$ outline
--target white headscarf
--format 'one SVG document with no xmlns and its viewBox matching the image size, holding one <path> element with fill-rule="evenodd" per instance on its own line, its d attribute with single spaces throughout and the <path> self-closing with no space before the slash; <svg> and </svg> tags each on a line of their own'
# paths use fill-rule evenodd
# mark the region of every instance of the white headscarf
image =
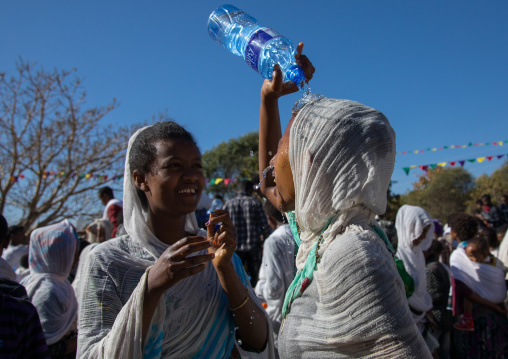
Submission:
<svg viewBox="0 0 508 359">
<path fill-rule="evenodd" d="M 105 219 L 97 219 L 90 223 L 87 227 L 87 240 L 91 243 L 100 243 L 99 236 L 100 229 L 104 229 L 104 237 L 103 241 L 111 239 L 111 235 L 113 230 L 113 224 L 109 220 Z"/>
<path fill-rule="evenodd" d="M 78 306 L 73 288 L 67 278 L 71 271 L 78 245 L 78 239 L 73 227 L 68 221 L 66 220 L 56 224 L 34 230 L 31 235 L 30 244 L 29 261 L 30 275 L 21 281 L 25 287 L 29 298 L 32 303 L 37 308 L 46 340 L 48 345 L 54 344 L 75 327 Z"/>
<path fill-rule="evenodd" d="M 423 209 L 416 206 L 404 205 L 399 210 L 396 217 L 396 225 L 398 240 L 398 244 L 397 257 L 403 261 L 405 269 L 414 281 L 415 286 L 415 290 L 408 301 L 411 307 L 424 313 L 420 315 L 413 314 L 417 323 L 423 320 L 426 312 L 432 308 L 432 299 L 427 289 L 425 266 L 426 267 L 423 251 L 429 249 L 432 244 L 434 228 L 434 225 L 431 216 Z M 419 237 L 423 232 L 424 228 L 429 225 L 430 226 L 426 236 L 418 246 L 413 246 L 413 241 Z"/>
<path fill-rule="evenodd" d="M 386 195 L 395 161 L 395 134 L 388 121 L 381 112 L 354 101 L 325 98 L 306 105 L 297 115 L 290 132 L 289 159 L 293 174 L 296 196 L 296 218 L 301 230 L 300 236 L 301 244 L 296 260 L 297 269 L 301 269 L 313 244 L 317 241 L 321 232 L 329 219 L 335 217 L 328 228 L 323 234 L 323 240 L 320 251 L 324 252 L 331 241 L 358 217 L 365 218 L 368 223 L 375 224 L 375 215 L 385 213 L 387 201 Z"/>
</svg>

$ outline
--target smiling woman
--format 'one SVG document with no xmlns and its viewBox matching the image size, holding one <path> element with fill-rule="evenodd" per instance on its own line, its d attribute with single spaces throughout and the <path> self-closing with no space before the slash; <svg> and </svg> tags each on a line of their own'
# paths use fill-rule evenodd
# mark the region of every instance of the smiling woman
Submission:
<svg viewBox="0 0 508 359">
<path fill-rule="evenodd" d="M 226 211 L 216 210 L 208 221 L 206 233 L 198 228 L 194 214 L 205 182 L 201 167 L 201 154 L 191 134 L 174 122 L 161 122 L 140 130 L 131 137 L 127 154 L 124 185 L 124 221 L 127 235 L 101 244 L 91 251 L 85 265 L 87 269 L 80 298 L 78 358 L 139 358 L 143 357 L 214 358 L 229 357 L 238 338 L 238 348 L 256 352 L 265 351 L 273 357 L 273 347 L 269 325 L 264 312 L 251 287 L 240 260 L 234 253 L 236 246 L 236 231 Z M 213 229 L 218 222 L 223 223 L 216 233 Z"/>
</svg>

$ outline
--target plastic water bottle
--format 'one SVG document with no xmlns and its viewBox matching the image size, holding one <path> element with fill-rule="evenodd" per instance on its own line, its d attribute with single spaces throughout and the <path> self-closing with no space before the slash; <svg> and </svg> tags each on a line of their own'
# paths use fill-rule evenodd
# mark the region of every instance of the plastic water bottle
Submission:
<svg viewBox="0 0 508 359">
<path fill-rule="evenodd" d="M 269 28 L 261 27 L 256 19 L 235 7 L 231 5 L 223 5 L 213 12 L 208 19 L 208 32 L 211 38 L 222 45 L 235 55 L 243 56 L 248 65 L 266 79 L 272 79 L 273 66 L 278 63 L 284 75 L 284 81 L 292 81 L 298 85 L 304 80 L 305 75 L 302 69 L 296 65 L 294 57 L 295 51 L 295 47 L 291 41 Z"/>
</svg>

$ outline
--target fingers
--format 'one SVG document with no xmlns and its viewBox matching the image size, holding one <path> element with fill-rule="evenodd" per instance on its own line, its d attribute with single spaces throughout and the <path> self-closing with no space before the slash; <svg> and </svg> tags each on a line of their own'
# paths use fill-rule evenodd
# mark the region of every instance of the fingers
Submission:
<svg viewBox="0 0 508 359">
<path fill-rule="evenodd" d="M 169 257 L 173 260 L 180 260 L 188 256 L 193 253 L 201 251 L 210 247 L 211 245 L 205 238 L 201 237 L 187 237 L 175 243 L 175 244 L 170 247 L 170 253 Z"/>
<path fill-rule="evenodd" d="M 302 54 L 303 49 L 304 45 L 304 43 L 302 42 L 300 42 L 297 47 L 297 52 L 298 56 L 301 56 Z"/>
<path fill-rule="evenodd" d="M 277 64 L 275 64 L 273 68 L 272 79 L 273 87 L 276 89 L 280 89 L 283 83 L 283 75 L 279 65 Z"/>
</svg>

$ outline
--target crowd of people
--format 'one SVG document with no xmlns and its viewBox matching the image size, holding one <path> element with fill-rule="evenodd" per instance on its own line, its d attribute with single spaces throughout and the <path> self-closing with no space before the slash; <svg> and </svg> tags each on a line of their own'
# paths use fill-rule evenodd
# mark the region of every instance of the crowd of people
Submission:
<svg viewBox="0 0 508 359">
<path fill-rule="evenodd" d="M 395 161 L 395 133 L 386 117 L 377 110 L 350 100 L 314 98 L 292 115 L 286 130 L 281 129 L 278 98 L 299 90 L 294 83 L 284 83 L 280 67 L 274 66 L 273 78 L 262 85 L 259 126 L 259 177 L 268 167 L 274 168 L 255 192 L 252 181 L 239 181 L 236 196 L 228 200 L 218 197 L 204 209 L 198 206 L 205 184 L 200 151 L 191 133 L 173 121 L 165 121 L 137 130 L 129 140 L 126 158 L 122 201 L 115 198 L 112 188 L 102 187 L 97 194 L 104 207 L 103 215 L 80 231 L 68 220 L 32 230 L 28 238 L 22 226 L 9 226 L 0 215 L 0 358 L 323 358 L 338 357 L 389 358 L 508 358 L 508 334 L 506 273 L 508 260 L 508 210 L 505 195 L 497 208 L 489 195 L 482 196 L 476 213 L 451 213 L 444 226 L 422 208 L 405 204 L 398 211 L 394 224 L 381 218 L 387 206 L 387 192 Z M 308 81 L 316 70 L 303 54 L 301 43 L 294 58 L 305 72 Z"/>
</svg>

